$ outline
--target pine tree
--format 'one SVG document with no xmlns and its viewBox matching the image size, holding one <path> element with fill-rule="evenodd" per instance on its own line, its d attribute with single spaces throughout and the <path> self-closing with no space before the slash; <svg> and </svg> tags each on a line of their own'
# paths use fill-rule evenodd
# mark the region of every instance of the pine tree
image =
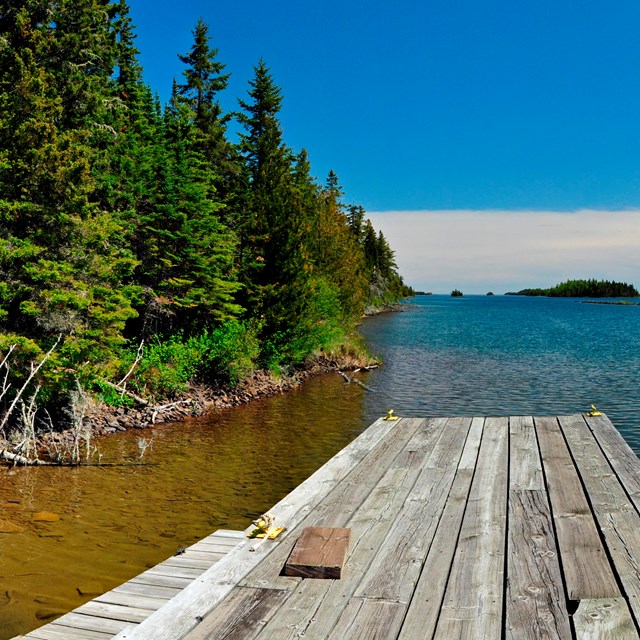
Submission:
<svg viewBox="0 0 640 640">
<path fill-rule="evenodd" d="M 153 200 L 141 215 L 139 228 L 136 233 L 136 244 L 141 262 L 140 281 L 148 289 L 157 318 L 159 306 L 164 309 L 164 317 L 173 320 L 161 329 L 165 331 L 185 328 L 191 330 L 238 315 L 241 310 L 232 298 L 238 288 L 233 273 L 235 239 L 230 230 L 222 224 L 217 215 L 220 203 L 216 202 L 211 173 L 196 142 L 196 130 L 191 118 L 191 111 L 187 102 L 182 100 L 175 83 L 173 93 L 164 115 L 165 151 L 156 166 L 156 188 Z"/>
</svg>

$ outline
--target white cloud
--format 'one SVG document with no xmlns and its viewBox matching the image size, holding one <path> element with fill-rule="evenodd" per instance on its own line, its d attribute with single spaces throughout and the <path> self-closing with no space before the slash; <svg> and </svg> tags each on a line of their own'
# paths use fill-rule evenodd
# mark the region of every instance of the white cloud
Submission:
<svg viewBox="0 0 640 640">
<path fill-rule="evenodd" d="M 468 293 L 485 293 L 490 290 L 498 293 L 536 286 L 549 287 L 569 278 L 601 278 L 640 284 L 640 211 L 605 211 L 583 210 L 574 212 L 532 211 L 427 211 L 371 212 L 367 214 L 376 229 L 382 231 L 396 253 L 396 259 L 405 281 L 417 289 L 447 294 L 454 286 Z"/>
</svg>

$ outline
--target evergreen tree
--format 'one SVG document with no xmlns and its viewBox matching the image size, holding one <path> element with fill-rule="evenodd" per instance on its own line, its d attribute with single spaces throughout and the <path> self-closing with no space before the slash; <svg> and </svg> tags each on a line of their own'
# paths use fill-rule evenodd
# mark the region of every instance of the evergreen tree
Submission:
<svg viewBox="0 0 640 640">
<path fill-rule="evenodd" d="M 359 205 L 349 205 L 347 215 L 348 223 L 351 230 L 358 242 L 362 241 L 364 221 L 365 219 L 365 211 L 363 207 Z"/>
<path fill-rule="evenodd" d="M 110 96 L 112 55 L 109 18 L 105 16 L 106 2 L 24 3 L 20 8 L 3 12 L 0 27 L 0 88 L 2 120 L 0 127 L 0 155 L 4 160 L 0 173 L 2 229 L 0 233 L 0 304 L 6 316 L 0 330 L 24 336 L 43 345 L 57 333 L 65 336 L 61 351 L 71 364 L 88 360 L 109 360 L 108 356 L 122 340 L 121 332 L 127 319 L 135 314 L 130 304 L 135 291 L 119 285 L 130 275 L 135 263 L 129 251 L 117 242 L 121 227 L 97 206 L 92 166 L 98 153 L 104 123 L 105 103 Z"/>
<path fill-rule="evenodd" d="M 240 148 L 246 159 L 249 181 L 246 197 L 245 218 L 239 221 L 238 229 L 241 243 L 240 272 L 249 296 L 247 302 L 258 316 L 271 308 L 274 287 L 279 283 L 279 271 L 282 265 L 278 261 L 278 255 L 288 245 L 289 223 L 288 216 L 291 193 L 290 152 L 282 141 L 282 130 L 277 116 L 282 102 L 281 91 L 274 81 L 263 60 L 254 68 L 255 76 L 251 81 L 249 95 L 252 102 L 238 101 L 245 112 L 239 115 L 240 122 L 244 125 L 246 132 L 241 134 Z"/>
<path fill-rule="evenodd" d="M 235 147 L 227 138 L 227 126 L 230 120 L 230 114 L 224 114 L 218 100 L 218 94 L 226 89 L 230 75 L 223 73 L 226 66 L 217 60 L 218 49 L 210 47 L 209 27 L 200 17 L 193 32 L 194 40 L 191 50 L 187 54 L 177 56 L 187 66 L 183 73 L 184 82 L 177 85 L 178 92 L 191 109 L 193 121 L 197 132 L 197 143 L 205 161 L 209 163 L 218 197 L 227 207 L 222 213 L 228 224 L 235 223 L 235 199 L 241 172 L 240 157 Z"/>
</svg>

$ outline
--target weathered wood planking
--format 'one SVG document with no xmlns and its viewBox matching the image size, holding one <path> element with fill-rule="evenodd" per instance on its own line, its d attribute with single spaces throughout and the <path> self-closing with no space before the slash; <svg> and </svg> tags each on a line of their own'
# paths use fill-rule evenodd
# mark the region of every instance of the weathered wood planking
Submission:
<svg viewBox="0 0 640 640">
<path fill-rule="evenodd" d="M 587 599 L 616 598 L 621 596 L 617 583 L 610 565 L 580 480 L 556 418 L 540 418 L 535 421 L 557 536 L 561 563 L 567 587 L 569 600 L 578 602 Z"/>
<path fill-rule="evenodd" d="M 332 630 L 343 612 L 345 604 L 352 596 L 372 562 L 372 549 L 379 549 L 389 537 L 389 533 L 422 471 L 427 458 L 449 423 L 445 420 L 433 420 L 423 424 L 407 443 L 406 435 L 415 430 L 416 423 L 410 423 L 413 429 L 404 436 L 405 448 L 399 452 L 391 451 L 386 461 L 379 458 L 374 477 L 382 470 L 387 469 L 369 491 L 368 497 L 356 508 L 345 514 L 346 524 L 352 529 L 352 542 L 343 579 L 322 587 L 315 581 L 302 581 L 286 603 L 263 630 L 260 637 L 293 640 L 302 636 L 313 638 L 326 637 Z M 358 495 L 364 482 L 360 481 L 353 486 L 358 488 Z M 333 500 L 339 497 L 333 492 L 329 497 Z M 322 507 L 330 507 L 324 502 Z"/>
<path fill-rule="evenodd" d="M 630 616 L 626 601 L 622 598 L 613 598 L 609 599 L 587 600 L 582 601 L 573 617 L 577 640 L 638 640 L 638 632 Z"/>
<path fill-rule="evenodd" d="M 609 420 L 604 416 L 586 416 L 585 420 L 597 442 L 600 446 L 619 479 L 622 486 L 629 495 L 636 508 L 640 512 L 640 473 L 638 473 L 638 458 Z"/>
<path fill-rule="evenodd" d="M 215 540 L 207 540 L 147 572 L 44 629 L 40 640 L 108 640 L 118 624 L 123 626 L 117 640 L 277 640 L 441 640 L 458 639 L 556 640 L 640 640 L 637 626 L 640 615 L 640 463 L 605 417 L 591 419 L 580 415 L 555 418 L 472 418 L 410 419 L 375 424 L 273 509 L 277 523 L 288 529 L 277 541 L 241 541 L 226 558 L 182 590 L 202 562 L 222 551 Z M 348 555 L 339 580 L 293 578 L 280 575 L 293 546 L 305 527 L 347 528 L 352 532 Z M 83 624 L 93 636 L 66 635 L 80 633 Z M 147 611 L 159 610 L 134 628 Z M 162 607 L 171 593 L 177 596 Z"/>
<path fill-rule="evenodd" d="M 636 619 L 640 619 L 640 533 L 640 516 L 633 506 L 583 419 L 579 416 L 560 418 L 560 423 L 566 438 L 589 497 L 599 530 L 603 534 L 616 574 L 622 585 Z M 618 618 L 623 626 L 627 626 L 620 609 Z M 627 619 L 632 618 L 627 610 Z"/>
<path fill-rule="evenodd" d="M 415 590 L 399 637 L 403 640 L 420 640 L 433 637 L 438 619 L 457 545 L 459 534 L 476 465 L 485 421 L 480 418 L 474 418 L 470 427 L 454 480 L 443 513 Z"/>
<path fill-rule="evenodd" d="M 212 639 L 237 640 L 247 640 L 254 637 L 269 620 L 273 614 L 288 597 L 288 592 L 278 589 L 257 589 L 241 587 L 235 591 L 209 616 L 194 629 L 190 635 L 193 640 L 208 640 Z"/>
<path fill-rule="evenodd" d="M 355 571 L 360 569 L 357 552 L 361 539 L 366 536 L 369 544 L 392 524 L 421 470 L 423 462 L 431 446 L 441 434 L 446 424 L 446 420 L 436 420 L 426 425 L 421 421 L 403 420 L 400 428 L 392 431 L 381 445 L 374 448 L 366 459 L 366 464 L 358 464 L 345 479 L 331 490 L 308 517 L 325 526 L 349 526 L 352 530 L 351 551 L 347 566 Z M 278 549 L 256 567 L 240 584 L 244 586 L 262 587 L 266 582 L 272 587 L 291 589 L 298 588 L 300 579 L 280 577 L 275 578 L 291 550 L 298 534 L 309 523 L 307 518 L 291 531 L 289 540 L 283 540 Z M 366 553 L 367 566 L 371 562 L 370 553 Z M 353 517 L 359 518 L 354 527 Z"/>
<path fill-rule="evenodd" d="M 340 579 L 348 548 L 351 532 L 350 528 L 310 527 L 306 527 L 302 532 L 284 566 L 284 575 L 305 578 L 332 579 Z"/>
<path fill-rule="evenodd" d="M 486 418 L 478 462 L 462 524 L 457 547 L 434 638 L 445 640 L 456 638 L 499 640 L 502 634 L 502 616 L 504 592 L 504 561 L 506 529 L 508 472 L 508 451 L 509 435 L 507 418 Z"/>
<path fill-rule="evenodd" d="M 361 597 L 403 602 L 408 603 L 412 595 L 424 561 L 430 547 L 453 481 L 457 464 L 461 456 L 471 420 L 467 419 L 458 421 L 448 421 L 444 430 L 426 459 L 424 466 L 384 542 L 378 550 L 372 563 L 355 595 Z"/>
<path fill-rule="evenodd" d="M 556 638 L 560 640 L 568 640 L 572 638 L 556 544 L 550 507 L 545 488 L 544 479 L 533 418 L 512 418 L 510 422 L 510 465 L 508 539 L 507 555 L 506 636 L 509 640 L 534 640 L 540 638 Z"/>
</svg>

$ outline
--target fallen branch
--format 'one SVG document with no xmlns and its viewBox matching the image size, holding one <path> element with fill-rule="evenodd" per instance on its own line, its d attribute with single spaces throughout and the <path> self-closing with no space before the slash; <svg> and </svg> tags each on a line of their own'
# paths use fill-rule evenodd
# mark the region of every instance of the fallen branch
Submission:
<svg viewBox="0 0 640 640">
<path fill-rule="evenodd" d="M 6 460 L 11 462 L 15 465 L 30 466 L 40 466 L 51 465 L 52 463 L 44 461 L 37 459 L 31 459 L 21 455 L 12 453 L 4 449 L 0 451 L 0 459 Z"/>
<path fill-rule="evenodd" d="M 193 402 L 190 398 L 189 400 L 185 400 L 177 401 L 164 405 L 155 407 L 155 410 L 159 412 L 162 411 L 169 409 L 182 404 L 189 404 Z"/>
<path fill-rule="evenodd" d="M 185 400 L 173 402 L 166 405 L 158 406 L 154 407 L 154 410 L 152 414 L 151 420 L 151 424 L 155 424 L 158 414 L 162 412 L 182 404 L 190 404 L 194 402 L 190 398 L 189 400 Z"/>
<path fill-rule="evenodd" d="M 17 344 L 12 344 L 7 353 L 0 364 L 0 369 L 5 368 L 4 380 L 2 382 L 2 387 L 0 390 L 0 401 L 4 397 L 11 387 L 11 385 L 8 380 L 10 369 L 8 362 L 10 356 L 14 349 L 16 348 Z"/>
<path fill-rule="evenodd" d="M 344 378 L 347 383 L 351 383 L 351 379 L 343 372 L 344 371 L 338 370 L 339 375 L 340 375 Z"/>
<path fill-rule="evenodd" d="M 148 406 L 150 402 L 143 398 L 121 387 L 104 379 L 101 379 L 101 382 L 112 388 L 120 393 L 124 394 L 130 397 L 140 404 L 144 406 Z"/>
<path fill-rule="evenodd" d="M 366 390 L 370 392 L 373 392 L 374 390 L 367 386 L 359 380 L 356 378 L 352 378 L 351 381 L 352 382 L 359 385 L 360 386 Z"/>
<path fill-rule="evenodd" d="M 143 357 L 143 353 L 144 339 L 142 339 L 138 348 L 137 354 L 135 359 L 130 369 L 120 382 L 118 383 L 117 387 L 122 387 L 125 383 L 134 370 L 137 365 Z"/>
</svg>

